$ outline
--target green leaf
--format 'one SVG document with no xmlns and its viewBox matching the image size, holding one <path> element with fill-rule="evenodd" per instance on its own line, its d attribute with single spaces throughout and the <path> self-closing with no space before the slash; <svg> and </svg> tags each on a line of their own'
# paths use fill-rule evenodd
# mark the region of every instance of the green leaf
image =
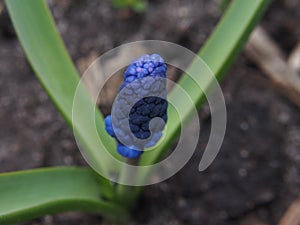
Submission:
<svg viewBox="0 0 300 225">
<path fill-rule="evenodd" d="M 0 225 L 12 224 L 41 216 L 47 214 L 53 214 L 59 212 L 74 210 L 96 213 L 100 213 L 116 221 L 127 219 L 127 212 L 119 206 L 113 203 L 110 199 L 113 194 L 105 181 L 97 175 L 90 169 L 66 167 L 59 167 L 55 168 L 49 168 L 8 173 L 0 175 Z"/>
<path fill-rule="evenodd" d="M 248 37 L 269 4 L 272 0 L 233 0 L 229 6 L 225 14 L 204 46 L 198 54 L 207 64 L 218 80 L 221 80 L 225 73 L 230 67 L 246 42 Z M 168 122 L 165 127 L 167 131 L 163 141 L 157 148 L 152 151 L 145 152 L 142 156 L 140 161 L 140 165 L 150 165 L 155 163 L 158 161 L 168 152 L 171 145 L 179 133 L 181 124 L 175 109 L 170 107 L 168 111 Z M 204 93 L 189 76 L 182 76 L 178 83 L 180 87 L 184 89 L 189 95 L 197 107 L 200 108 L 205 101 L 205 97 Z M 129 191 L 126 186 L 120 186 L 119 191 L 121 196 L 126 196 L 128 202 L 131 194 L 133 199 L 138 195 L 142 188 L 135 188 L 136 190 L 135 195 L 132 187 Z M 169 100 L 171 98 L 180 100 L 179 92 L 175 87 L 168 96 Z M 192 109 L 186 108 L 185 121 L 189 120 L 189 113 Z M 193 63 L 188 70 L 200 70 Z M 204 91 L 209 90 L 211 83 L 206 81 L 207 85 Z M 203 75 L 204 74 L 199 74 L 199 80 Z M 140 176 L 146 176 L 146 174 L 141 174 Z"/>
<path fill-rule="evenodd" d="M 220 4 L 219 7 L 222 12 L 224 12 L 227 8 L 229 5 L 231 0 L 220 0 L 222 1 L 218 4 Z"/>
<path fill-rule="evenodd" d="M 147 2 L 144 0 L 112 0 L 112 3 L 115 8 L 121 9 L 126 8 L 130 8 L 137 12 L 137 13 L 141 13 L 145 11 L 147 6 Z"/>
<path fill-rule="evenodd" d="M 198 54 L 207 64 L 218 80 L 220 80 L 232 64 L 246 42 L 249 35 L 268 5 L 271 0 L 253 0 L 249 1 L 241 0 L 234 0 L 213 33 L 203 48 Z M 169 121 L 173 123 L 167 123 L 167 135 L 164 142 L 160 145 L 158 149 L 144 153 L 142 157 L 141 164 L 145 165 L 153 164 L 165 154 L 169 149 L 170 145 L 178 133 L 181 126 L 181 121 L 177 119 L 178 117 L 177 113 L 173 107 L 168 112 Z M 187 92 L 195 104 L 199 108 L 205 101 L 205 97 L 204 93 L 194 82 L 189 76 L 183 76 L 177 84 Z M 180 97 L 173 97 L 178 95 L 178 91 L 175 87 L 171 92 L 167 98 L 175 98 L 180 100 Z M 188 70 L 197 70 L 193 63 Z M 206 90 L 210 88 L 211 83 L 207 82 Z M 186 109 L 187 113 L 191 109 Z M 199 77 L 203 76 L 199 73 Z"/>
<path fill-rule="evenodd" d="M 112 170 L 116 169 L 111 167 L 110 159 L 103 154 L 104 148 L 109 150 L 112 155 L 118 157 L 115 150 L 115 143 L 111 137 L 105 132 L 103 118 L 97 108 L 96 109 L 83 85 L 79 86 L 77 92 L 77 103 L 81 105 L 81 110 L 76 118 L 78 119 L 72 125 L 72 105 L 76 88 L 79 82 L 79 76 L 73 64 L 57 31 L 53 20 L 44 0 L 33 0 L 29 1 L 17 0 L 7 0 L 6 4 L 15 29 L 24 50 L 28 59 L 38 78 L 52 100 L 67 122 L 73 129 L 80 141 L 81 146 L 84 148 L 86 156 L 92 161 L 97 170 L 107 174 Z M 94 117 L 99 135 L 94 132 L 90 129 L 94 124 Z M 99 145 L 99 136 L 105 141 L 103 146 Z M 95 109 L 95 114 L 90 116 L 90 113 Z"/>
</svg>

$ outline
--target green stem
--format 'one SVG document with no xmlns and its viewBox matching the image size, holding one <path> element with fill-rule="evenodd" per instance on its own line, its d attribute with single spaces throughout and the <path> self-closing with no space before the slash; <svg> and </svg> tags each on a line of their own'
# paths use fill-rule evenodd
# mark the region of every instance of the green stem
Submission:
<svg viewBox="0 0 300 225">
<path fill-rule="evenodd" d="M 118 184 L 117 188 L 117 192 L 118 200 L 120 203 L 120 204 L 129 209 L 133 207 L 133 203 L 131 200 L 131 193 L 135 191 L 135 188 L 131 186 L 126 185 Z M 125 165 L 122 169 L 120 175 L 120 182 L 123 183 L 126 181 L 132 180 L 131 181 L 131 183 L 134 183 L 134 179 L 137 179 L 137 173 L 131 169 L 126 166 L 128 165 Z M 125 161 L 126 164 L 136 166 L 139 164 L 139 158 L 137 159 L 133 159 L 127 158 Z"/>
</svg>

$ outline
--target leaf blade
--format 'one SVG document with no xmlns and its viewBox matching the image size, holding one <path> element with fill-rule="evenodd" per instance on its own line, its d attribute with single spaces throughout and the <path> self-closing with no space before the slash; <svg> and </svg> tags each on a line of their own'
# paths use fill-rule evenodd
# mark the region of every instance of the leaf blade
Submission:
<svg viewBox="0 0 300 225">
<path fill-rule="evenodd" d="M 117 168 L 111 168 L 110 158 L 100 153 L 108 149 L 113 156 L 118 157 L 115 148 L 115 143 L 111 137 L 105 132 L 103 117 L 99 111 L 92 102 L 91 99 L 83 85 L 78 86 L 79 82 L 79 76 L 55 27 L 55 25 L 45 1 L 39 0 L 33 0 L 29 2 L 20 0 L 7 0 L 6 4 L 15 29 L 27 57 L 40 82 L 66 121 L 76 134 L 89 159 L 93 161 L 98 171 L 103 171 L 103 173 L 108 174 L 110 170 L 114 170 Z M 72 108 L 75 91 L 77 95 L 82 109 L 76 121 L 72 121 Z M 99 146 L 99 136 L 105 139 L 104 146 Z M 98 131 L 99 135 L 91 131 L 90 126 L 96 126 Z M 95 125 L 88 112 L 94 112 L 93 116 L 95 120 Z"/>
<path fill-rule="evenodd" d="M 217 79 L 221 80 L 226 72 L 232 64 L 245 43 L 255 25 L 271 1 L 272 0 L 256 0 L 250 1 L 238 0 L 234 0 L 218 24 L 213 33 L 198 54 L 206 63 L 214 74 Z M 166 130 L 170 131 L 166 136 L 164 142 L 156 149 L 150 152 L 145 152 L 142 156 L 140 163 L 140 165 L 149 165 L 154 163 L 165 154 L 168 150 L 167 146 L 169 146 L 177 135 L 181 125 L 177 115 L 174 108 L 169 108 L 168 113 L 169 121 L 173 122 L 168 124 Z M 198 109 L 205 101 L 205 94 L 201 89 L 196 87 L 193 80 L 188 76 L 183 75 L 177 84 L 186 91 L 192 99 L 197 107 Z M 168 98 L 181 99 L 177 96 L 178 94 L 176 88 L 174 88 L 169 95 Z M 192 63 L 188 70 L 198 70 Z M 208 81 L 206 89 L 207 91 L 210 87 L 210 83 Z"/>
<path fill-rule="evenodd" d="M 97 176 L 93 171 L 89 169 L 70 167 L 59 167 L 55 168 L 47 168 L 1 174 L 0 177 L 0 224 L 11 224 L 22 221 L 42 216 L 42 215 L 74 210 L 77 210 L 96 213 L 100 213 L 111 218 L 117 213 L 119 217 L 126 219 L 127 213 L 125 210 L 111 201 L 100 199 L 105 196 L 109 198 L 112 195 L 110 187 L 107 187 L 104 179 Z"/>
</svg>

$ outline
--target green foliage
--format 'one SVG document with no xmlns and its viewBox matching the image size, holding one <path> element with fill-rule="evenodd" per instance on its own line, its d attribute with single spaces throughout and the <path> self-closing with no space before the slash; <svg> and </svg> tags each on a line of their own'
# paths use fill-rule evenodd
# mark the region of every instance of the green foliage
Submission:
<svg viewBox="0 0 300 225">
<path fill-rule="evenodd" d="M 224 12 L 227 8 L 229 5 L 231 1 L 232 0 L 221 0 L 220 5 L 219 6 L 221 11 Z"/>
<path fill-rule="evenodd" d="M 87 169 L 70 167 L 59 167 L 55 168 L 50 168 L 40 169 L 18 172 L 8 173 L 0 175 L 0 194 L 1 198 L 0 205 L 0 225 L 11 224 L 44 215 L 73 210 L 97 213 L 101 213 L 109 218 L 113 220 L 127 220 L 127 213 L 125 209 L 115 203 L 112 198 L 114 194 L 103 178 L 101 178 L 91 170 Z"/>
<path fill-rule="evenodd" d="M 144 12 L 146 10 L 147 4 L 146 0 L 112 0 L 112 2 L 113 6 L 119 9 L 128 8 L 132 9 L 137 12 Z"/>
<path fill-rule="evenodd" d="M 94 159 L 99 170 L 108 172 L 112 170 L 110 160 L 104 157 L 101 152 L 106 150 L 99 148 L 98 142 L 99 136 L 92 133 L 90 127 L 94 126 L 89 116 L 94 116 L 96 126 L 98 126 L 98 132 L 101 137 L 106 139 L 104 147 L 109 150 L 112 155 L 119 157 L 115 150 L 115 143 L 105 131 L 103 117 L 97 108 L 95 114 L 91 115 L 87 112 L 93 112 L 94 106 L 85 88 L 81 85 L 77 88 L 79 81 L 79 75 L 71 60 L 69 55 L 56 29 L 55 25 L 48 8 L 45 2 L 40 0 L 31 0 L 30 2 L 19 0 L 8 0 L 6 3 L 14 26 L 27 57 L 39 80 L 47 92 L 51 99 L 63 116 L 66 121 L 76 134 L 79 139 L 81 144 L 89 158 Z M 75 91 L 76 91 L 78 102 L 81 106 L 82 112 L 77 116 L 77 120 L 72 125 L 72 107 Z"/>
<path fill-rule="evenodd" d="M 261 0 L 250 1 L 240 0 L 234 0 L 208 40 L 198 54 L 207 64 L 218 80 L 221 80 L 225 73 L 230 67 L 246 42 L 247 39 L 268 5 L 271 1 Z M 140 165 L 150 165 L 160 160 L 168 150 L 174 139 L 177 135 L 180 129 L 181 123 L 177 118 L 177 114 L 174 108 L 170 108 L 168 112 L 168 119 L 173 123 L 167 123 L 166 128 L 168 131 L 163 143 L 154 151 L 149 151 L 144 153 L 140 161 Z M 199 109 L 205 101 L 205 97 L 204 92 L 209 89 L 211 83 L 206 81 L 207 85 L 204 91 L 200 89 L 189 76 L 184 76 L 178 81 L 179 86 L 187 92 Z M 181 100 L 178 89 L 173 89 L 168 97 L 180 100 Z M 136 188 L 136 196 L 132 195 L 133 201 L 140 192 L 142 188 Z M 192 63 L 188 71 L 197 70 L 197 68 Z M 189 114 L 187 113 L 184 118 L 188 119 Z M 186 112 L 191 111 L 187 107 Z M 203 74 L 199 75 L 199 80 Z M 141 176 L 145 176 L 143 173 Z"/>
</svg>

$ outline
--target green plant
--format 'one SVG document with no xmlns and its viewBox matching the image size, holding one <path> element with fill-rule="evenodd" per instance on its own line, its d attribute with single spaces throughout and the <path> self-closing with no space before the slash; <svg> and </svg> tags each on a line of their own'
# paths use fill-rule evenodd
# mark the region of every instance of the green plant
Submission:
<svg viewBox="0 0 300 225">
<path fill-rule="evenodd" d="M 142 189 L 141 187 L 132 187 L 128 193 L 128 186 L 118 185 L 117 189 L 111 183 L 88 168 L 76 168 L 58 167 L 8 173 L 0 175 L 0 224 L 10 224 L 52 213 L 74 210 L 78 210 L 88 212 L 99 213 L 113 221 L 124 223 L 129 217 L 129 206 L 133 204 L 138 197 Z M 90 135 L 87 128 L 88 120 L 85 111 L 94 107 L 89 96 L 83 87 L 76 91 L 83 109 L 82 116 L 76 121 L 72 122 L 72 103 L 79 80 L 79 76 L 57 32 L 52 18 L 45 2 L 40 0 L 25 1 L 21 0 L 6 0 L 6 4 L 16 31 L 27 57 L 39 80 L 56 106 L 79 139 L 87 154 L 91 155 L 99 169 L 107 172 L 114 170 L 121 174 L 120 179 L 125 175 L 121 168 L 111 168 L 110 160 L 101 155 L 102 148 L 96 152 L 98 136 Z M 242 48 L 252 30 L 270 2 L 270 0 L 234 0 L 228 7 L 223 17 L 203 48 L 198 54 L 207 63 L 214 74 L 220 80 L 228 69 Z M 173 122 L 167 124 L 168 133 L 163 142 L 156 150 L 143 155 L 139 161 L 140 165 L 149 165 L 160 160 L 169 149 L 180 128 L 180 121 L 176 121 L 176 111 L 171 108 L 168 112 L 168 120 Z M 203 92 L 198 88 L 190 88 L 192 81 L 188 76 L 183 76 L 179 82 L 180 86 L 189 94 L 198 108 L 204 103 L 205 99 Z M 120 159 L 115 152 L 115 142 L 105 133 L 103 115 L 96 109 L 95 118 L 100 136 L 106 139 L 104 147 L 109 150 L 111 154 Z M 179 93 L 174 88 L 168 96 L 172 97 Z M 209 82 L 206 88 L 209 88 Z"/>
<path fill-rule="evenodd" d="M 119 9 L 129 8 L 132 9 L 137 12 L 142 12 L 146 10 L 147 4 L 146 0 L 112 0 L 112 2 L 113 6 Z"/>
</svg>

